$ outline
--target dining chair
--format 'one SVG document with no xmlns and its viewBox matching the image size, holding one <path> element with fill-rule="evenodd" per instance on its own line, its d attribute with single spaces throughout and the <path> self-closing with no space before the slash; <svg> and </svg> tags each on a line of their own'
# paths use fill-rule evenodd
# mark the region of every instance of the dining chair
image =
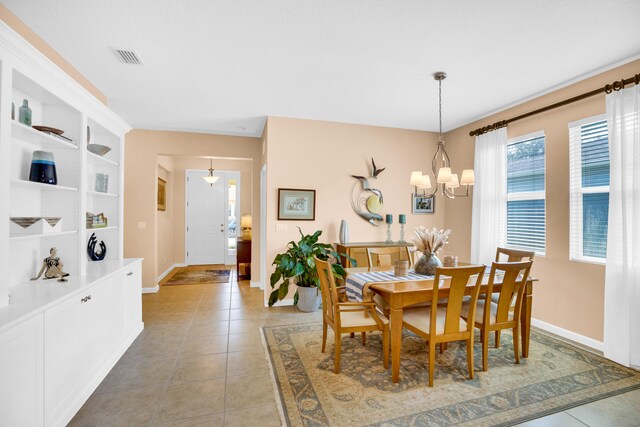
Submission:
<svg viewBox="0 0 640 427">
<path fill-rule="evenodd" d="M 388 369 L 389 361 L 389 346 L 390 336 L 388 319 L 376 311 L 374 302 L 340 302 L 330 262 L 315 257 L 315 262 L 320 282 L 322 295 L 323 326 L 322 351 L 324 353 L 326 345 L 328 325 L 334 332 L 335 344 L 334 353 L 334 373 L 339 373 L 340 369 L 341 340 L 342 334 L 347 333 L 381 331 L 383 348 L 383 367 Z M 366 338 L 363 334 L 363 346 Z"/>
<path fill-rule="evenodd" d="M 535 254 L 536 253 L 532 251 L 520 250 L 498 247 L 496 251 L 495 262 L 510 262 L 533 261 Z M 500 347 L 500 336 L 501 330 L 496 330 L 494 340 L 496 349 Z M 493 293 L 491 297 L 493 302 L 497 304 L 498 303 L 499 293 Z M 510 308 L 515 310 L 515 299 L 511 301 Z"/>
<path fill-rule="evenodd" d="M 482 346 L 482 361 L 483 371 L 488 371 L 488 336 L 491 331 L 499 331 L 505 329 L 513 329 L 513 344 L 516 364 L 519 364 L 519 332 L 521 307 L 524 294 L 524 290 L 533 261 L 523 261 L 521 262 L 509 262 L 503 263 L 493 262 L 488 280 L 486 297 L 478 300 L 474 306 L 472 301 L 464 302 L 461 315 L 469 323 L 480 329 Z M 493 289 L 497 279 L 501 286 L 497 303 L 492 301 Z M 515 310 L 510 310 L 510 306 L 513 299 L 515 299 Z"/>
<path fill-rule="evenodd" d="M 414 262 L 414 257 L 412 252 L 409 247 L 395 247 L 379 248 L 367 247 L 366 250 L 368 267 L 375 267 L 377 266 L 391 270 L 393 264 L 392 259 L 405 259 L 409 261 L 410 268 L 413 268 Z M 379 311 L 388 317 L 390 314 L 390 308 L 387 301 L 379 295 L 373 295 L 373 300 L 376 304 Z M 421 304 L 419 305 L 423 306 L 426 304 Z"/>
<path fill-rule="evenodd" d="M 474 308 L 477 302 L 485 267 L 484 265 L 477 266 L 451 267 L 443 267 L 437 268 L 433 284 L 432 301 L 438 300 L 440 294 L 446 294 L 440 291 L 448 291 L 446 306 L 426 307 L 406 308 L 403 312 L 403 327 L 413 332 L 427 341 L 428 351 L 429 386 L 433 387 L 433 379 L 435 360 L 435 349 L 436 345 L 455 341 L 466 341 L 467 359 L 469 378 L 474 379 L 473 353 L 474 333 Z M 468 282 L 473 283 L 473 275 L 477 276 L 474 285 L 471 291 L 470 300 L 473 304 L 466 321 L 460 317 Z"/>
<path fill-rule="evenodd" d="M 391 247 L 375 248 L 367 247 L 366 250 L 368 265 L 368 267 L 378 266 L 382 266 L 391 268 L 393 266 L 392 259 L 404 259 L 409 261 L 410 268 L 412 268 L 414 263 L 409 247 Z"/>
</svg>

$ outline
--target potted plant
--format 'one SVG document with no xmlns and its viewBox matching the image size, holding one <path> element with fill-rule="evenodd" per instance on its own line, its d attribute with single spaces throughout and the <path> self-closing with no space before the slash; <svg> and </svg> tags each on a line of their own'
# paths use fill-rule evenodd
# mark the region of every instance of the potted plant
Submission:
<svg viewBox="0 0 640 427">
<path fill-rule="evenodd" d="M 279 282 L 279 287 L 271 292 L 268 303 L 270 307 L 279 300 L 286 298 L 291 280 L 293 280 L 298 287 L 294 297 L 294 303 L 301 311 L 310 312 L 317 310 L 319 306 L 318 289 L 320 285 L 315 263 L 315 256 L 321 259 L 335 259 L 339 262 L 341 254 L 334 251 L 331 245 L 319 243 L 318 239 L 323 231 L 319 230 L 312 235 L 304 235 L 298 226 L 301 238 L 298 242 L 292 241 L 288 243 L 286 252 L 277 255 L 272 264 L 276 266 L 276 270 L 270 277 L 270 283 L 272 290 Z M 334 263 L 331 268 L 335 278 L 344 278 L 346 273 L 343 267 L 338 263 Z"/>
</svg>

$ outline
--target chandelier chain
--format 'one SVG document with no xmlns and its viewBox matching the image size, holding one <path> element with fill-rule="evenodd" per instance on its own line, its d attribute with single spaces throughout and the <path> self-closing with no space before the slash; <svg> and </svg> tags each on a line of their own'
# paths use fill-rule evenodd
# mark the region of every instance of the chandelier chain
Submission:
<svg viewBox="0 0 640 427">
<path fill-rule="evenodd" d="M 442 138 L 442 97 L 441 90 L 442 80 L 438 80 L 439 88 L 439 139 L 441 142 Z"/>
</svg>

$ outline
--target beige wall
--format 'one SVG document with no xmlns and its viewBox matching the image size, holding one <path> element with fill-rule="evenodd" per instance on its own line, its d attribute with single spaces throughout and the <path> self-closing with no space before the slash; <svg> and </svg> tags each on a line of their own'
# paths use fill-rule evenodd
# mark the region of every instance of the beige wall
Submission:
<svg viewBox="0 0 640 427">
<path fill-rule="evenodd" d="M 0 4 L 0 19 L 4 22 L 54 63 L 75 80 L 102 103 L 107 104 L 107 97 L 101 92 L 87 79 L 76 69 L 41 38 L 8 9 L 4 5 Z"/>
<path fill-rule="evenodd" d="M 398 214 L 403 213 L 407 215 L 406 233 L 409 238 L 417 225 L 442 228 L 445 223 L 445 207 L 440 198 L 436 199 L 436 213 L 428 215 L 411 215 L 411 195 L 413 188 L 409 184 L 411 170 L 426 170 L 436 149 L 437 134 L 417 131 L 319 121 L 269 117 L 265 140 L 268 140 L 267 151 L 267 240 L 266 261 L 269 266 L 268 275 L 274 270 L 270 265 L 276 254 L 283 251 L 289 241 L 299 239 L 297 226 L 301 227 L 304 233 L 311 233 L 319 229 L 323 231 L 321 240 L 327 243 L 337 242 L 340 222 L 343 218 L 349 222 L 351 242 L 386 240 L 386 226 L 374 227 L 356 215 L 350 204 L 350 194 L 354 180 L 350 174 L 369 176 L 371 156 L 375 159 L 378 166 L 387 168 L 377 180 L 371 180 L 374 185 L 383 192 L 385 205 L 383 214 L 390 213 L 394 214 L 393 237 L 396 241 L 399 237 Z M 277 221 L 278 188 L 316 189 L 316 221 Z M 275 226 L 279 223 L 287 227 L 287 231 L 277 231 Z M 264 288 L 267 297 L 271 289 L 268 285 Z"/>
<path fill-rule="evenodd" d="M 210 160 L 203 158 L 190 158 L 159 156 L 159 163 L 163 165 L 169 162 L 172 166 L 171 179 L 168 183 L 168 190 L 170 186 L 171 196 L 167 212 L 158 212 L 158 216 L 168 212 L 171 217 L 171 222 L 166 224 L 167 230 L 159 229 L 162 222 L 158 219 L 158 273 L 162 275 L 171 265 L 185 263 L 185 189 L 186 169 L 205 170 L 210 167 Z M 240 199 L 239 214 L 251 213 L 252 205 L 253 161 L 247 160 L 213 159 L 213 168 L 217 171 L 240 171 Z M 160 235 L 171 233 L 170 245 L 164 249 Z M 169 261 L 163 263 L 162 253 Z M 257 276 L 251 280 L 257 281 Z"/>
<path fill-rule="evenodd" d="M 569 164 L 568 123 L 577 120 L 605 113 L 605 98 L 603 94 L 513 123 L 508 126 L 508 136 L 511 138 L 541 130 L 545 131 L 546 145 L 546 201 L 547 233 L 546 256 L 536 257 L 532 274 L 541 280 L 534 289 L 533 317 L 540 320 L 599 341 L 603 341 L 604 280 L 605 266 L 569 261 Z M 640 72 L 640 60 L 630 63 L 535 99 L 455 130 L 446 134 L 447 147 L 454 169 L 473 168 L 474 138 L 468 135 L 471 130 L 575 96 Z M 447 215 L 445 225 L 453 231 L 447 252 L 457 254 L 460 259 L 469 259 L 471 226 L 471 199 L 457 199 L 445 202 Z"/>
<path fill-rule="evenodd" d="M 243 184 L 251 186 L 251 209 L 257 211 L 259 200 L 258 186 L 261 146 L 259 138 L 239 137 L 180 132 L 143 130 L 136 129 L 127 134 L 125 143 L 124 253 L 124 257 L 141 257 L 145 259 L 143 265 L 143 287 L 149 288 L 155 287 L 157 276 L 160 272 L 157 256 L 158 237 L 157 233 L 156 208 L 157 174 L 158 156 L 186 156 L 190 157 L 207 156 L 234 159 L 250 159 L 253 169 L 252 182 Z M 254 238 L 252 245 L 252 263 L 255 271 L 259 271 L 259 225 L 256 221 L 253 228 Z M 139 223 L 144 223 L 144 228 L 138 228 Z"/>
</svg>

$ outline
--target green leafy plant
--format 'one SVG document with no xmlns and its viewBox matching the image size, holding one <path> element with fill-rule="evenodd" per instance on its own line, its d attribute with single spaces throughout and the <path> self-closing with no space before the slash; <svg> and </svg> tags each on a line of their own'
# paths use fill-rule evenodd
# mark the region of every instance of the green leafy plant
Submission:
<svg viewBox="0 0 640 427">
<path fill-rule="evenodd" d="M 301 238 L 298 242 L 290 241 L 285 252 L 276 256 L 272 264 L 276 266 L 276 270 L 270 277 L 270 285 L 273 290 L 270 295 L 268 303 L 270 307 L 279 300 L 283 300 L 288 294 L 290 279 L 293 279 L 298 287 L 320 287 L 314 256 L 324 260 L 333 259 L 339 262 L 341 257 L 346 255 L 335 252 L 331 245 L 317 242 L 322 233 L 321 229 L 310 235 L 305 235 L 298 226 Z M 343 267 L 338 263 L 332 263 L 332 271 L 335 278 L 346 278 L 346 273 Z M 294 304 L 298 303 L 298 293 L 296 292 L 294 299 Z M 354 259 L 347 257 L 354 264 Z M 278 282 L 280 287 L 274 289 Z"/>
</svg>

